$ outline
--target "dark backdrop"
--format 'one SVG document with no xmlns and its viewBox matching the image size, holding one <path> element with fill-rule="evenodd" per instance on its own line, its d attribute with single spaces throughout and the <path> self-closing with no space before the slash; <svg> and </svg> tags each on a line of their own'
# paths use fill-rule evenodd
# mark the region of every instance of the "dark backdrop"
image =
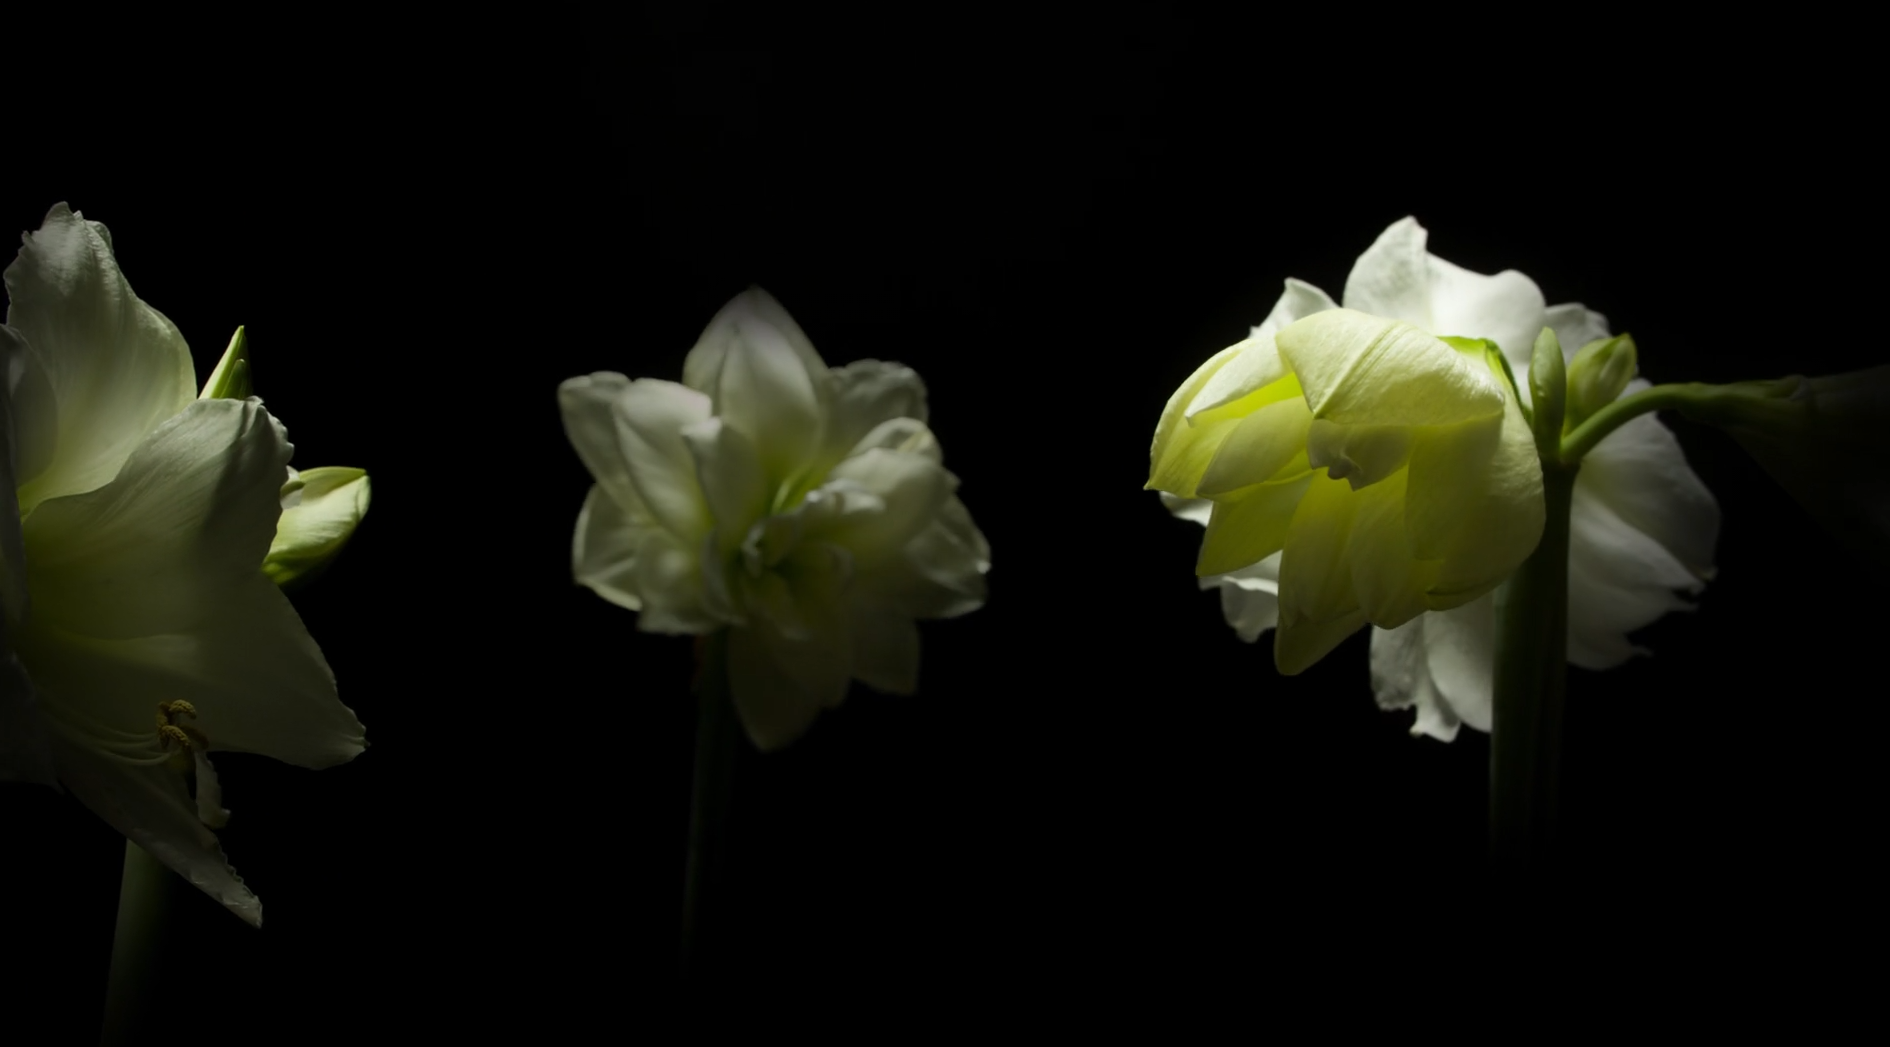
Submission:
<svg viewBox="0 0 1890 1047">
<path fill-rule="evenodd" d="M 1194 367 L 1264 317 L 1289 274 L 1339 293 L 1352 260 L 1392 220 L 1416 214 L 1437 254 L 1481 272 L 1513 267 L 1636 334 L 1648 377 L 1715 380 L 1840 371 L 1882 362 L 1875 199 L 1842 56 L 1777 30 L 1649 43 L 1632 23 L 1497 40 L 1318 14 L 1241 26 L 1127 8 L 1069 23 L 767 19 L 697 5 L 576 23 L 311 26 L 249 42 L 73 44 L 14 80 L 3 222 L 26 231 L 59 199 L 108 224 L 135 290 L 180 325 L 204 375 L 235 325 L 249 325 L 257 390 L 289 427 L 298 465 L 365 466 L 375 490 L 372 514 L 334 570 L 296 601 L 373 745 L 351 765 L 319 773 L 224 756 L 228 855 L 268 907 L 260 933 L 211 911 L 178 959 L 179 1021 L 264 1039 L 360 1030 L 537 1032 L 559 1040 L 656 1016 L 672 999 L 692 734 L 690 643 L 636 633 L 633 617 L 570 583 L 569 534 L 589 480 L 560 430 L 556 384 L 594 369 L 670 379 L 716 307 L 753 282 L 778 296 L 831 364 L 878 356 L 918 368 L 960 493 L 995 548 L 986 609 L 925 628 L 921 695 L 854 694 L 790 751 L 741 761 L 719 947 L 736 1012 L 812 1027 L 864 986 L 926 998 L 920 1017 L 1010 1002 L 1050 1017 L 1198 1002 L 1293 1010 L 1310 989 L 1481 1021 L 1480 998 L 1510 964 L 1485 944 L 1490 924 L 1583 945 L 1565 971 L 1648 992 L 1702 966 L 1802 992 L 1827 966 L 1811 943 L 1880 927 L 1878 598 L 1886 577 L 1838 549 L 1726 440 L 1669 419 L 1725 513 L 1719 575 L 1698 606 L 1644 631 L 1654 657 L 1570 683 L 1565 874 L 1545 881 L 1536 925 L 1493 913 L 1482 865 L 1488 739 L 1418 740 L 1371 702 L 1363 634 L 1296 680 L 1235 638 L 1190 573 L 1200 534 L 1142 491 L 1149 436 L 1166 396 Z M 56 1042 L 86 1042 L 103 999 L 120 839 L 67 797 L 7 786 L 8 947 L 26 961 L 4 991 Z M 761 1007 L 755 994 L 793 986 L 798 1006 Z"/>
</svg>

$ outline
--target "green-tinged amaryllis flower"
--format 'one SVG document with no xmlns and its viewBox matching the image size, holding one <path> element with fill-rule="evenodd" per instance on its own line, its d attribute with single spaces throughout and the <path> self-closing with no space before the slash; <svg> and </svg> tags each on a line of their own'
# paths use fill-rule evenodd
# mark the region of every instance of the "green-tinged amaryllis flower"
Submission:
<svg viewBox="0 0 1890 1047">
<path fill-rule="evenodd" d="M 1495 351 L 1474 339 L 1448 340 L 1405 321 L 1339 308 L 1312 286 L 1290 281 L 1286 296 L 1251 337 L 1208 360 L 1171 398 L 1152 442 L 1150 487 L 1178 500 L 1204 499 L 1207 534 L 1196 569 L 1201 576 L 1223 576 L 1280 555 L 1275 663 L 1284 674 L 1301 672 L 1366 623 L 1396 628 L 1429 611 L 1459 607 L 1493 589 L 1532 551 L 1544 525 L 1541 474 L 1531 435 Z"/>
<path fill-rule="evenodd" d="M 0 488 L 18 504 L 0 511 L 7 661 L 0 675 L 0 777 L 59 782 L 129 839 L 251 923 L 260 923 L 260 903 L 227 864 L 213 830 L 225 819 L 209 751 L 248 751 L 317 769 L 348 761 L 366 745 L 361 724 L 337 698 L 333 674 L 293 609 L 261 567 L 276 533 L 292 445 L 258 399 L 197 398 L 189 349 L 174 324 L 134 295 L 116 263 L 108 230 L 56 205 L 7 269 L 5 461 L 12 471 Z"/>
<path fill-rule="evenodd" d="M 829 369 L 791 316 L 765 291 L 751 288 L 717 313 L 685 361 L 683 384 L 604 372 L 565 381 L 559 392 L 568 437 L 595 480 L 579 515 L 572 554 L 575 579 L 606 599 L 637 612 L 641 631 L 698 635 L 729 627 L 728 676 L 736 708 L 751 740 L 765 752 L 799 738 L 822 709 L 841 703 L 853 678 L 885 693 L 908 694 L 917 686 L 919 639 L 914 619 L 953 617 L 983 605 L 990 549 L 962 503 L 926 420 L 926 391 L 917 374 L 900 364 L 867 360 Z"/>
<path fill-rule="evenodd" d="M 1582 461 L 1573 494 L 1569 578 L 1568 661 L 1591 670 L 1617 666 L 1639 651 L 1626 636 L 1670 611 L 1691 606 L 1679 594 L 1697 592 L 1712 575 L 1719 516 L 1715 500 L 1687 465 L 1672 434 L 1651 414 L 1637 417 L 1603 439 Z M 1435 334 L 1489 340 L 1499 346 L 1516 375 L 1527 374 L 1537 332 L 1552 327 L 1566 355 L 1609 335 L 1606 318 L 1575 303 L 1550 307 L 1534 282 L 1514 270 L 1491 276 L 1472 273 L 1425 252 L 1426 231 L 1409 217 L 1391 226 L 1356 262 L 1344 290 L 1345 307 L 1407 322 Z M 1452 608 L 1438 609 L 1373 633 L 1370 670 L 1377 699 L 1387 709 L 1417 708 L 1413 732 L 1450 740 L 1464 723 L 1483 731 L 1490 729 L 1495 615 L 1492 593 Z M 1204 588 L 1220 588 L 1227 621 L 1250 642 L 1282 617 L 1290 583 L 1285 558 L 1278 554 L 1234 566 L 1217 565 L 1201 579 Z M 1648 386 L 1645 380 L 1623 381 L 1622 368 L 1632 375 L 1632 352 L 1595 357 L 1594 378 L 1579 368 L 1571 374 L 1575 400 L 1603 389 L 1605 396 L 1628 396 Z M 1337 307 L 1321 291 L 1291 280 L 1274 313 L 1285 322 Z M 1212 506 L 1201 499 L 1164 498 L 1175 513 L 1204 523 Z M 1525 404 L 1531 396 L 1525 382 L 1514 389 Z"/>
</svg>

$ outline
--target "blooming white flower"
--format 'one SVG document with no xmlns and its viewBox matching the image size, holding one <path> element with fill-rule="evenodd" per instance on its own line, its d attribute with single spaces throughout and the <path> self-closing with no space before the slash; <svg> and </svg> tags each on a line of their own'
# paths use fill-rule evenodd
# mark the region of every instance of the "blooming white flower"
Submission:
<svg viewBox="0 0 1890 1047">
<path fill-rule="evenodd" d="M 261 922 L 261 905 L 226 862 L 213 830 L 226 818 L 208 751 L 248 751 L 316 769 L 347 761 L 366 746 L 362 726 L 337 698 L 332 672 L 291 606 L 261 567 L 276 533 L 291 447 L 281 426 L 255 398 L 196 398 L 189 348 L 171 321 L 135 296 L 116 263 L 108 229 L 57 204 L 4 273 L 10 308 L 0 338 L 7 359 L 0 491 L 16 505 L 0 507 L 5 657 L 0 673 L 0 777 L 60 783 L 127 837 L 253 925 Z"/>
<path fill-rule="evenodd" d="M 715 316 L 685 361 L 683 384 L 603 372 L 563 382 L 559 397 L 568 436 L 593 478 L 574 536 L 573 569 L 577 582 L 639 615 L 638 629 L 659 633 L 702 634 L 729 627 L 728 673 L 735 705 L 749 737 L 764 752 L 799 738 L 821 709 L 841 703 L 853 678 L 885 693 L 908 694 L 916 688 L 919 642 L 915 619 L 953 617 L 983 605 L 990 549 L 962 503 L 926 420 L 926 391 L 917 374 L 900 364 L 867 360 L 829 369 L 787 311 L 758 287 L 736 297 Z"/>
<path fill-rule="evenodd" d="M 1651 414 L 1637 417 L 1606 437 L 1584 458 L 1575 484 L 1571 522 L 1568 659 L 1579 667 L 1605 670 L 1641 652 L 1626 636 L 1670 611 L 1691 607 L 1681 594 L 1696 594 L 1711 577 L 1719 522 L 1718 504 L 1687 464 L 1672 433 Z M 1497 344 L 1518 376 L 1527 375 L 1536 335 L 1544 326 L 1553 329 L 1569 359 L 1588 342 L 1609 336 L 1606 318 L 1578 304 L 1548 306 L 1537 284 L 1515 270 L 1491 276 L 1473 273 L 1426 252 L 1426 230 L 1408 217 L 1389 227 L 1355 263 L 1344 289 L 1344 307 L 1404 321 L 1437 335 L 1486 339 Z M 1428 611 L 1396 629 L 1374 629 L 1371 653 L 1372 685 L 1380 705 L 1388 709 L 1417 708 L 1413 732 L 1450 741 L 1464 722 L 1483 732 L 1490 728 L 1495 617 L 1493 593 L 1454 609 Z M 1277 623 L 1280 557 L 1277 553 L 1244 568 L 1200 579 L 1203 589 L 1221 589 L 1226 619 L 1249 642 Z M 1338 305 L 1316 287 L 1289 279 L 1274 316 L 1288 322 Z M 1164 501 L 1176 515 L 1206 523 L 1204 502 L 1164 495 Z M 1647 388 L 1645 379 L 1629 381 L 1621 396 Z M 1517 381 L 1517 393 L 1528 403 L 1527 381 Z"/>
</svg>

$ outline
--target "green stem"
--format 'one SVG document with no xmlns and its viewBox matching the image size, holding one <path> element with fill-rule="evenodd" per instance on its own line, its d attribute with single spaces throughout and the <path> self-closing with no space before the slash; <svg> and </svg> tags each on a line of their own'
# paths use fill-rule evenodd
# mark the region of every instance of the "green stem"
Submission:
<svg viewBox="0 0 1890 1047">
<path fill-rule="evenodd" d="M 733 775 L 741 732 L 728 686 L 726 662 L 727 631 L 719 631 L 703 638 L 697 682 L 698 718 L 682 932 L 684 980 L 692 981 L 703 975 L 713 924 L 705 924 L 704 913 L 715 912 L 707 902 L 714 897 L 726 841 L 726 827 L 733 788 Z"/>
<path fill-rule="evenodd" d="M 1617 400 L 1601 408 L 1566 435 L 1560 442 L 1560 460 L 1577 464 L 1604 438 L 1629 420 L 1642 414 L 1665 409 L 1676 410 L 1692 419 L 1710 424 L 1720 424 L 1756 400 L 1789 396 L 1803 380 L 1796 377 L 1782 379 L 1738 382 L 1719 385 L 1704 383 L 1674 383 L 1657 385 Z"/>
<path fill-rule="evenodd" d="M 1491 757 L 1491 845 L 1493 858 L 1503 867 L 1536 867 L 1553 845 L 1558 809 L 1558 785 L 1566 674 L 1568 559 L 1571 502 L 1577 467 L 1543 462 L 1546 517 L 1542 540 L 1498 594 Z"/>
<path fill-rule="evenodd" d="M 164 959 L 174 941 L 174 930 L 182 897 L 195 892 L 191 886 L 136 843 L 127 838 L 101 1042 L 106 1047 L 155 1041 L 158 1034 L 173 1031 L 174 1023 L 162 978 L 166 971 Z"/>
</svg>

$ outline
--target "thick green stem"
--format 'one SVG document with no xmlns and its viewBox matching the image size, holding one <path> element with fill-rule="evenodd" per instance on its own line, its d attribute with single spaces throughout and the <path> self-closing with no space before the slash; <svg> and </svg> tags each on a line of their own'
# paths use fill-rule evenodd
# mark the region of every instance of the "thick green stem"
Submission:
<svg viewBox="0 0 1890 1047">
<path fill-rule="evenodd" d="M 708 942 L 713 940 L 712 924 L 705 924 L 704 913 L 714 914 L 712 904 L 722 862 L 735 765 L 741 733 L 728 685 L 726 659 L 727 631 L 719 631 L 702 639 L 697 682 L 698 719 L 682 931 L 684 979 L 692 982 L 704 973 Z"/>
<path fill-rule="evenodd" d="M 167 992 L 165 957 L 174 942 L 174 929 L 181 905 L 195 889 L 136 843 L 127 839 L 101 1043 L 106 1047 L 153 1042 L 176 1029 Z"/>
<path fill-rule="evenodd" d="M 1729 417 L 1736 418 L 1754 402 L 1789 396 L 1804 381 L 1796 376 L 1783 379 L 1739 382 L 1720 385 L 1701 383 L 1673 383 L 1653 386 L 1617 400 L 1596 411 L 1561 440 L 1559 456 L 1563 462 L 1578 463 L 1605 437 L 1634 417 L 1658 410 L 1675 410 L 1694 420 L 1710 424 L 1723 424 Z"/>
<path fill-rule="evenodd" d="M 1498 593 L 1498 627 L 1495 652 L 1491 774 L 1491 844 L 1493 857 L 1502 867 L 1537 866 L 1553 845 L 1558 809 L 1558 784 L 1566 675 L 1568 559 L 1571 502 L 1577 467 L 1543 462 L 1546 517 L 1541 543 Z"/>
</svg>

